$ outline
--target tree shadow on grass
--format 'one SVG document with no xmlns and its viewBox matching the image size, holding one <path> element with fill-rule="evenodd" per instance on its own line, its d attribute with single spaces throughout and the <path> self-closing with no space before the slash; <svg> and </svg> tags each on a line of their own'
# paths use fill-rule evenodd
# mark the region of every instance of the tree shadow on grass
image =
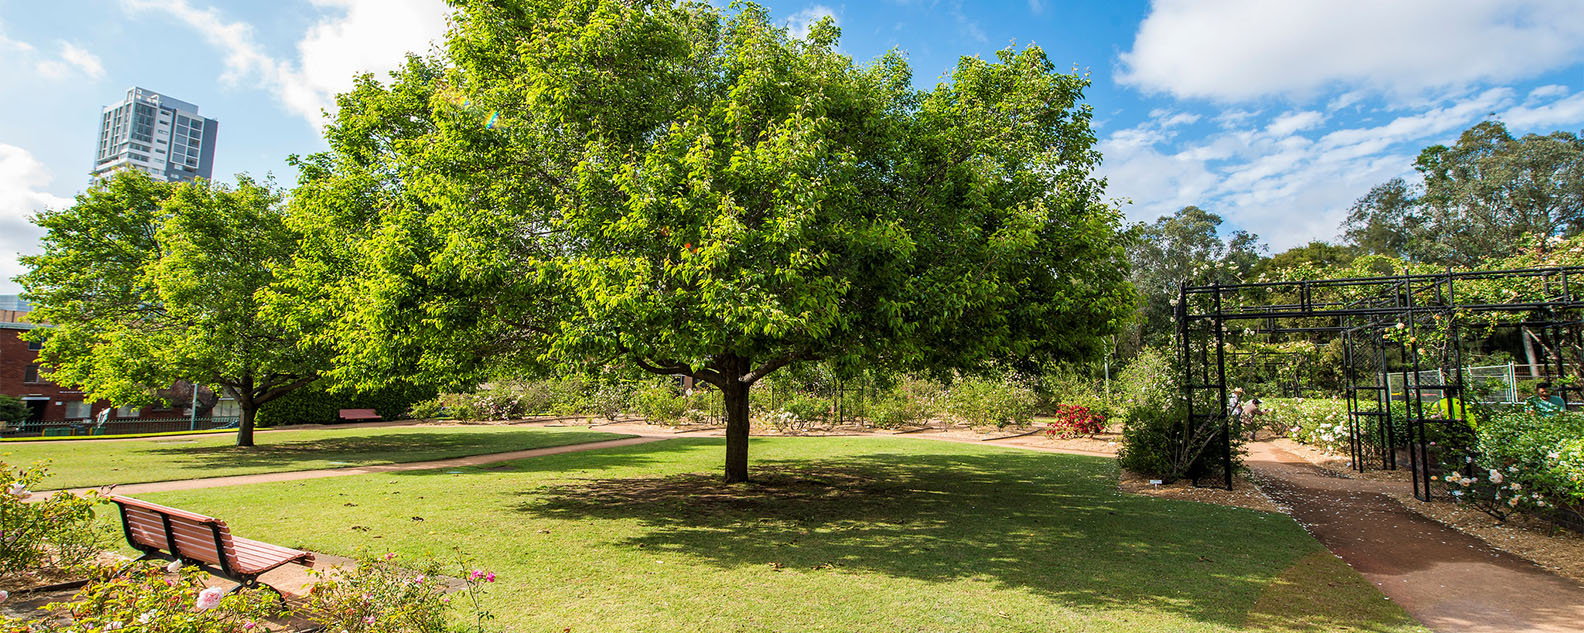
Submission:
<svg viewBox="0 0 1584 633">
<path fill-rule="evenodd" d="M 831 567 L 944 583 L 971 580 L 1034 592 L 1073 606 L 1156 610 L 1238 627 L 1266 585 L 1295 559 L 1316 549 L 1312 541 L 1286 518 L 1252 511 L 1118 494 L 1112 461 L 1096 458 L 1010 453 L 955 455 L 909 453 L 801 461 L 757 461 L 751 484 L 723 485 L 716 472 L 654 477 L 581 479 L 524 493 L 516 509 L 526 514 L 566 520 L 594 519 L 637 520 L 647 528 L 621 541 L 622 545 L 679 553 L 723 567 L 776 565 L 807 569 Z"/>
<path fill-rule="evenodd" d="M 145 453 L 185 467 L 200 468 L 275 469 L 289 470 L 306 462 L 346 462 L 335 466 L 347 466 L 418 461 L 532 449 L 617 439 L 627 436 L 591 431 L 524 431 L 489 432 L 467 431 L 391 433 L 277 442 L 261 437 L 257 447 L 243 448 L 229 445 L 192 447 L 172 446 L 149 450 Z"/>
</svg>

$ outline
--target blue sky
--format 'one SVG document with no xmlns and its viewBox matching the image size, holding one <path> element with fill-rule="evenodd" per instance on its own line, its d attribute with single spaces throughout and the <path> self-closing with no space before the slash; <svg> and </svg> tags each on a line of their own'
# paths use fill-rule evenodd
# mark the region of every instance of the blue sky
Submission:
<svg viewBox="0 0 1584 633">
<path fill-rule="evenodd" d="M 1375 184 L 1412 173 L 1412 159 L 1424 145 L 1453 142 L 1463 129 L 1494 115 L 1517 133 L 1584 130 L 1584 14 L 1575 0 L 1476 1 L 1472 0 L 1176 0 L 1099 2 L 918 0 L 770 0 L 763 3 L 795 32 L 820 15 L 831 15 L 843 29 L 842 49 L 862 62 L 895 47 L 907 53 L 921 87 L 935 83 L 960 55 L 988 55 L 1008 45 L 1039 44 L 1057 66 L 1087 72 L 1109 192 L 1132 220 L 1150 220 L 1192 203 L 1220 214 L 1234 227 L 1254 231 L 1276 251 L 1314 239 L 1333 239 L 1349 205 Z M 195 104 L 220 123 L 215 175 L 272 173 L 285 185 L 294 179 L 285 157 L 323 149 L 318 114 L 358 71 L 383 72 L 399 62 L 404 51 L 426 51 L 445 28 L 442 0 L 55 0 L 51 2 L 0 0 L 0 140 L 0 292 L 14 292 L 15 253 L 35 251 L 39 231 L 25 219 L 39 208 L 63 206 L 87 185 L 99 110 L 136 84 Z"/>
</svg>

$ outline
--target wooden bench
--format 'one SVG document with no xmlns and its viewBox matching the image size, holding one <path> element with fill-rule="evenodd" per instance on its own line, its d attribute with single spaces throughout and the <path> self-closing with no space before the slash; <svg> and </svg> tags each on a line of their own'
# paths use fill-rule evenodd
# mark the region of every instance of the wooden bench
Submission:
<svg viewBox="0 0 1584 633">
<path fill-rule="evenodd" d="M 356 421 L 364 421 L 362 420 L 375 421 L 382 420 L 382 417 L 373 409 L 339 409 L 339 418 L 343 420 Z"/>
<path fill-rule="evenodd" d="M 215 518 L 113 494 L 109 499 L 119 507 L 126 538 L 129 544 L 144 554 L 138 560 L 156 559 L 175 560 L 197 564 L 206 571 L 239 583 L 237 587 L 257 587 L 259 575 L 290 563 L 311 566 L 315 557 L 311 553 L 232 536 L 225 522 Z M 279 593 L 274 587 L 264 586 Z"/>
</svg>

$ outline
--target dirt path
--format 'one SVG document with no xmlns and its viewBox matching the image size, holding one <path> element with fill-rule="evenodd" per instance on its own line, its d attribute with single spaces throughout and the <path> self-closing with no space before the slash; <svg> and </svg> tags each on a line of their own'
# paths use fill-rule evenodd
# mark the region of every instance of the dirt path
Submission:
<svg viewBox="0 0 1584 633">
<path fill-rule="evenodd" d="M 1247 463 L 1266 492 L 1327 547 L 1427 626 L 1445 633 L 1584 632 L 1584 589 L 1523 559 L 1494 550 L 1482 542 L 1408 510 L 1381 492 L 1385 487 L 1408 485 L 1340 478 L 1288 452 L 1263 442 L 1252 444 Z"/>
<path fill-rule="evenodd" d="M 290 481 L 380 473 L 475 466 L 527 458 L 648 443 L 668 439 L 661 436 L 642 436 L 621 439 L 438 460 L 344 468 L 295 471 L 119 485 L 113 489 L 116 494 L 131 495 L 144 493 L 200 489 L 249 484 Z M 80 493 L 94 488 L 72 489 L 72 493 Z"/>
</svg>

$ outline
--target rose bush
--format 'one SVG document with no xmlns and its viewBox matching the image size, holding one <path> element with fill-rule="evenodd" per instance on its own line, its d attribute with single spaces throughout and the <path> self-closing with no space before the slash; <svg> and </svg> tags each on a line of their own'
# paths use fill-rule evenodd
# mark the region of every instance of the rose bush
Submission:
<svg viewBox="0 0 1584 633">
<path fill-rule="evenodd" d="M 109 527 L 94 523 L 94 508 L 104 500 L 94 491 L 78 496 L 67 492 L 56 492 L 43 499 L 36 499 L 40 494 L 32 492 L 47 474 L 47 468 L 40 466 L 17 469 L 0 461 L 0 583 L 9 583 L 19 575 L 47 571 L 78 571 L 93 560 L 109 541 Z"/>
<path fill-rule="evenodd" d="M 191 566 L 171 573 L 161 564 L 140 564 L 124 572 L 117 566 L 106 566 L 95 571 L 91 580 L 70 602 L 52 604 L 45 607 L 57 617 L 34 621 L 19 631 L 62 633 L 95 633 L 121 630 L 142 633 L 252 633 L 278 630 L 267 621 L 282 616 L 280 600 L 273 592 L 263 589 L 243 589 L 227 594 L 224 588 L 207 586 L 210 575 Z"/>
<path fill-rule="evenodd" d="M 1559 508 L 1576 513 L 1584 510 L 1584 414 L 1567 412 L 1544 416 L 1522 407 L 1494 410 L 1482 418 L 1470 451 L 1449 451 L 1443 480 L 1454 497 L 1502 520 L 1515 511 L 1547 515 Z"/>
</svg>

